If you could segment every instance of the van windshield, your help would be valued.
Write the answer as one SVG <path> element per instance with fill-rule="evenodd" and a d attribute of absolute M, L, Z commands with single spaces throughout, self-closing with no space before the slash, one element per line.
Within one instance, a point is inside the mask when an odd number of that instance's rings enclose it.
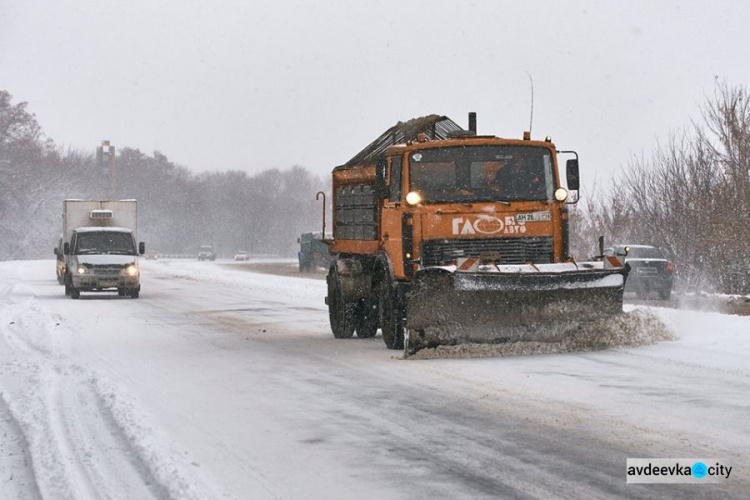
<path fill-rule="evenodd" d="M 136 250 L 133 237 L 131 233 L 127 233 L 110 231 L 104 231 L 100 232 L 96 232 L 78 233 L 74 250 L 74 254 L 78 255 L 85 254 L 109 254 L 136 255 Z"/>

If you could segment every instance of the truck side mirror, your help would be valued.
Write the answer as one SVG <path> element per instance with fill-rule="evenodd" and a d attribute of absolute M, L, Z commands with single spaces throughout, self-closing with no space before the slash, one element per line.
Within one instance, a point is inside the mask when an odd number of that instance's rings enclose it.
<path fill-rule="evenodd" d="M 578 191 L 580 186 L 579 171 L 578 159 L 569 159 L 566 163 L 566 169 L 567 181 L 568 189 L 572 191 Z"/>
<path fill-rule="evenodd" d="M 70 244 L 67 242 L 65 242 L 63 248 L 63 252 L 65 255 L 69 255 L 70 251 Z"/>
<path fill-rule="evenodd" d="M 142 255 L 145 253 L 145 244 L 144 242 L 140 242 L 139 245 L 139 254 Z"/>
<path fill-rule="evenodd" d="M 375 189 L 377 198 L 384 198 L 388 196 L 388 188 L 386 183 L 386 179 L 387 163 L 385 159 L 379 159 L 376 163 L 376 184 Z"/>
<path fill-rule="evenodd" d="M 580 179 L 578 176 L 578 159 L 572 159 L 565 162 L 565 171 L 567 175 L 568 179 L 568 188 L 572 191 L 577 191 L 581 186 Z"/>

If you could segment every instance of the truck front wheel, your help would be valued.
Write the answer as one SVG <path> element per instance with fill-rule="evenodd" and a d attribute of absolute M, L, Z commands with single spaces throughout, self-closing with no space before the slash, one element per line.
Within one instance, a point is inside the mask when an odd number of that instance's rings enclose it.
<path fill-rule="evenodd" d="M 404 317 L 404 306 L 401 301 L 396 290 L 391 284 L 390 276 L 384 275 L 379 283 L 378 290 L 379 301 L 378 308 L 383 339 L 386 345 L 390 349 L 404 349 L 404 326 L 405 322 Z"/>
<path fill-rule="evenodd" d="M 348 301 L 344 300 L 335 264 L 331 266 L 327 279 L 328 285 L 328 295 L 329 317 L 332 331 L 335 338 L 351 338 L 355 329 L 355 316 L 356 302 Z"/>

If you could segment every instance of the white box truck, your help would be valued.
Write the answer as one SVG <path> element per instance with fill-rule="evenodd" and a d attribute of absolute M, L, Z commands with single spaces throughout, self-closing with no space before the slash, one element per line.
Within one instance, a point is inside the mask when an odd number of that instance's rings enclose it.
<path fill-rule="evenodd" d="M 64 255 L 65 267 L 64 282 L 66 295 L 77 300 L 82 292 L 117 291 L 120 296 L 127 296 L 138 298 L 140 290 L 140 274 L 137 256 L 145 253 L 145 244 L 141 241 L 136 248 L 137 224 L 137 200 L 98 201 L 94 200 L 65 200 L 63 204 L 63 238 L 62 251 Z M 59 254 L 60 250 L 56 248 L 55 253 Z"/>

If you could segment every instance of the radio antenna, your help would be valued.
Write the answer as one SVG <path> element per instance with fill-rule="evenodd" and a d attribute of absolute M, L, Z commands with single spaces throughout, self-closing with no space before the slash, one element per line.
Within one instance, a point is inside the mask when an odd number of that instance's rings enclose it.
<path fill-rule="evenodd" d="M 533 124 L 534 98 L 534 93 L 533 80 L 531 75 L 527 70 L 526 73 L 529 79 L 530 84 L 531 96 L 530 122 L 529 128 L 529 132 L 531 133 Z"/>

